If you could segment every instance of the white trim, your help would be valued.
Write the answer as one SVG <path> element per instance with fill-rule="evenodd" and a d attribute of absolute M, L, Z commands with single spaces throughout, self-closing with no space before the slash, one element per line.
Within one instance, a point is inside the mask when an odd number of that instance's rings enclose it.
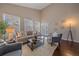
<path fill-rule="evenodd" d="M 68 38 L 62 38 L 62 40 L 66 40 L 67 42 L 67 39 Z M 79 43 L 79 41 L 74 40 L 74 42 Z M 70 40 L 68 40 L 68 41 L 72 41 Z"/>

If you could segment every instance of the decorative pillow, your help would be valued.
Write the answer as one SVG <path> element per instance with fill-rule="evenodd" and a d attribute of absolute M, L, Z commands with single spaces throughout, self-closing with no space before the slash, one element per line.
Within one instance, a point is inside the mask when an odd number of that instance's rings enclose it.
<path fill-rule="evenodd" d="M 32 35 L 33 33 L 33 31 L 29 31 L 28 30 L 27 35 Z"/>
<path fill-rule="evenodd" d="M 22 37 L 22 33 L 21 32 L 17 32 L 16 34 L 16 38 Z"/>
<path fill-rule="evenodd" d="M 54 32 L 53 35 L 53 37 L 58 37 L 58 33 L 56 32 Z"/>

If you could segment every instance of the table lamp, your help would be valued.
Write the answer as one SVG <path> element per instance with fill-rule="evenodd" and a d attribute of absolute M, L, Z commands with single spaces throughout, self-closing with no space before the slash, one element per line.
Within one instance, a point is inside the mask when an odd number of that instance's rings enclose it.
<path fill-rule="evenodd" d="M 67 39 L 68 40 L 70 34 L 71 40 L 73 43 L 73 37 L 71 29 L 72 28 L 76 27 L 78 21 L 76 17 L 70 17 L 66 19 L 63 21 L 63 26 L 64 28 L 68 28 L 69 29 Z"/>
<path fill-rule="evenodd" d="M 6 29 L 6 31 L 8 34 L 8 39 L 11 40 L 13 39 L 13 35 L 14 29 L 12 26 L 8 26 Z"/>

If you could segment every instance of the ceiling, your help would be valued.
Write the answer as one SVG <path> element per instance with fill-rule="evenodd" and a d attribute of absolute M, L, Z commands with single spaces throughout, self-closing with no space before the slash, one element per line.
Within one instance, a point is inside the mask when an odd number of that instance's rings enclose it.
<path fill-rule="evenodd" d="M 20 6 L 27 7 L 39 10 L 41 10 L 51 4 L 49 3 L 13 3 L 16 5 Z"/>

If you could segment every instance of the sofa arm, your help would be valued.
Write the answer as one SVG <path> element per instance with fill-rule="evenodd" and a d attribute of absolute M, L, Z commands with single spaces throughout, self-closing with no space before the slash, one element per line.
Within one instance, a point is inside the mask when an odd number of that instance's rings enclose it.
<path fill-rule="evenodd" d="M 5 53 L 12 52 L 12 51 L 21 50 L 22 46 L 22 44 L 20 43 L 13 43 L 5 45 L 5 46 L 4 50 L 5 48 Z"/>
<path fill-rule="evenodd" d="M 0 55 L 1 57 L 4 53 L 4 46 L 0 46 Z"/>
<path fill-rule="evenodd" d="M 22 44 L 20 43 L 10 43 L 12 44 L 7 44 L 0 47 L 0 56 L 1 56 L 10 52 L 16 51 L 17 50 L 21 50 L 22 48 Z"/>

